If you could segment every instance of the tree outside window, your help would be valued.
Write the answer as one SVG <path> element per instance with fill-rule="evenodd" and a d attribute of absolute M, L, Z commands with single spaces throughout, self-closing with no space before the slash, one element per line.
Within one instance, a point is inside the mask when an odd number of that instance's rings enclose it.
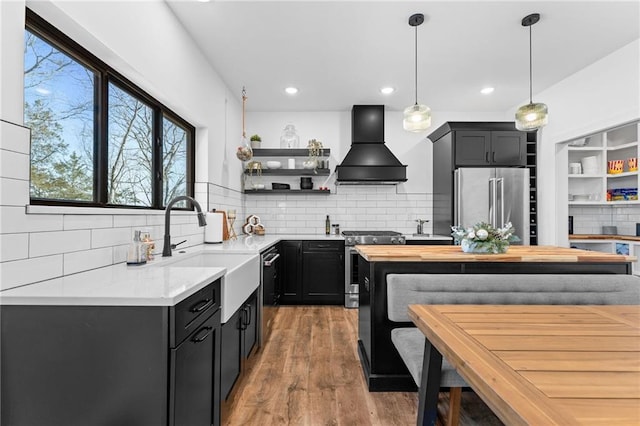
<path fill-rule="evenodd" d="M 193 153 L 194 129 L 181 119 L 47 23 L 27 8 L 27 27 L 25 31 L 24 70 L 25 101 L 24 110 L 24 124 L 31 129 L 31 175 L 30 190 L 32 203 L 162 208 L 174 197 L 180 195 L 193 195 Z"/>

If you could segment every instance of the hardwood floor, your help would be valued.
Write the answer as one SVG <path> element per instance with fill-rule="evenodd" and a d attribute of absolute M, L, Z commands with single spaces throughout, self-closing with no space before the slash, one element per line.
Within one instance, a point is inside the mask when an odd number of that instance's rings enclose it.
<path fill-rule="evenodd" d="M 412 425 L 416 423 L 417 393 L 387 392 L 369 392 L 366 387 L 357 352 L 357 311 L 336 306 L 292 306 L 280 308 L 276 316 L 272 335 L 255 356 L 251 366 L 237 384 L 223 412 L 223 424 L 228 425 L 386 425 Z M 492 425 L 500 423 L 475 395 L 465 391 L 463 398 L 460 425 Z M 473 407 L 472 417 L 465 410 L 465 406 Z M 446 398 L 441 400 L 443 406 L 447 403 Z"/>

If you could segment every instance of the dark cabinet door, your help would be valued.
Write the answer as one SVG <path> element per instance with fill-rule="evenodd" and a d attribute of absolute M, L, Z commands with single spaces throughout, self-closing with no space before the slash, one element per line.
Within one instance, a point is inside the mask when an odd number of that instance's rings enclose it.
<path fill-rule="evenodd" d="M 242 314 L 245 311 L 240 307 L 226 323 L 222 325 L 221 334 L 222 339 L 220 384 L 221 394 L 221 398 L 226 400 L 241 371 L 241 352 Z"/>
<path fill-rule="evenodd" d="M 302 241 L 283 241 L 281 248 L 282 263 L 281 270 L 281 304 L 298 304 L 302 303 Z"/>
<path fill-rule="evenodd" d="M 525 132 L 513 131 L 485 131 L 473 130 L 464 131 L 460 130 L 455 132 L 455 166 L 522 166 L 526 165 L 526 148 L 527 144 Z"/>
<path fill-rule="evenodd" d="M 306 241 L 303 246 L 303 302 L 306 304 L 344 304 L 344 298 L 345 286 L 344 281 L 345 277 L 344 264 L 344 243 L 340 241 Z"/>
<path fill-rule="evenodd" d="M 491 164 L 498 166 L 511 166 L 526 165 L 526 148 L 527 146 L 526 133 L 517 131 L 493 131 L 491 139 Z"/>
<path fill-rule="evenodd" d="M 303 257 L 304 287 L 303 302 L 309 304 L 343 304 L 345 291 L 344 286 L 344 253 L 337 253 L 329 252 L 325 253 L 317 252 L 312 253 L 306 253 Z"/>
<path fill-rule="evenodd" d="M 455 162 L 456 166 L 485 166 L 490 164 L 491 136 L 491 131 L 461 131 L 455 131 Z"/>
<path fill-rule="evenodd" d="M 254 292 L 249 298 L 242 308 L 243 312 L 242 353 L 244 358 L 248 358 L 257 341 L 257 335 L 258 329 L 257 324 L 258 320 L 257 316 L 258 312 L 257 305 L 257 292 Z"/>
<path fill-rule="evenodd" d="M 214 424 L 214 409 L 211 404 L 214 399 L 214 362 L 216 342 L 219 332 L 220 310 L 213 314 L 175 349 L 171 349 L 172 363 L 171 387 L 172 391 L 172 412 L 169 425 L 197 425 L 208 426 Z"/>

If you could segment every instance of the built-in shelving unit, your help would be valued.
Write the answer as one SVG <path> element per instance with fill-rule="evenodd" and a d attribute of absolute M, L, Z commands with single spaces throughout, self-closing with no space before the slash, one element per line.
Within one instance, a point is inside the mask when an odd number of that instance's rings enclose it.
<path fill-rule="evenodd" d="M 253 149 L 253 161 L 259 161 L 261 165 L 260 169 L 244 169 L 243 176 L 244 194 L 265 195 L 301 194 L 318 195 L 326 195 L 332 192 L 327 189 L 316 189 L 330 176 L 329 157 L 331 152 L 329 148 L 324 148 L 319 157 L 320 163 L 317 168 L 305 168 L 303 163 L 309 159 L 309 152 L 308 148 L 296 149 L 281 149 L 270 148 L 266 149 Z M 314 184 L 314 189 L 298 189 L 299 183 L 294 181 L 294 177 L 321 177 Z M 278 181 L 278 177 L 282 177 L 282 182 L 290 185 L 292 189 L 271 189 L 271 184 Z M 268 168 L 267 161 L 280 161 L 280 168 Z M 295 168 L 288 168 L 288 159 L 294 159 Z M 257 185 L 263 185 L 263 188 L 256 188 Z"/>
<path fill-rule="evenodd" d="M 632 263 L 633 274 L 640 275 L 640 241 L 636 241 L 628 239 L 617 238 L 613 236 L 609 239 L 603 240 L 601 239 L 597 240 L 586 238 L 582 238 L 570 235 L 569 238 L 570 246 L 576 248 L 597 251 L 607 253 L 612 253 L 624 255 L 629 255 L 638 257 L 639 259 Z"/>
<path fill-rule="evenodd" d="M 629 170 L 629 159 L 640 157 L 639 128 L 639 122 L 634 122 L 603 131 L 569 142 L 568 151 L 568 205 L 622 205 L 639 204 L 637 193 L 640 183 L 640 175 L 637 169 Z M 611 173 L 608 167 L 609 161 L 623 161 L 623 169 L 622 173 Z M 588 157 L 595 157 L 595 170 L 589 174 L 583 164 Z M 571 173 L 571 163 L 580 163 L 582 168 L 581 173 Z"/>

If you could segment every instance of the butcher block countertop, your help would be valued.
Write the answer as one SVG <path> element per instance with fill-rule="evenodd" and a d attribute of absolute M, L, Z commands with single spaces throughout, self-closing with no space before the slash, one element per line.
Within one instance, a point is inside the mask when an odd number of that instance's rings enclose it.
<path fill-rule="evenodd" d="M 618 235 L 591 234 L 569 234 L 569 240 L 612 240 L 633 241 L 640 242 L 640 236 Z"/>
<path fill-rule="evenodd" d="M 555 262 L 578 263 L 597 263 L 601 262 L 612 263 L 632 262 L 636 260 L 636 256 L 628 256 L 554 246 L 511 246 L 505 254 L 491 254 L 463 253 L 460 246 L 435 246 L 387 245 L 359 245 L 355 248 L 368 262 L 515 262 Z"/>

